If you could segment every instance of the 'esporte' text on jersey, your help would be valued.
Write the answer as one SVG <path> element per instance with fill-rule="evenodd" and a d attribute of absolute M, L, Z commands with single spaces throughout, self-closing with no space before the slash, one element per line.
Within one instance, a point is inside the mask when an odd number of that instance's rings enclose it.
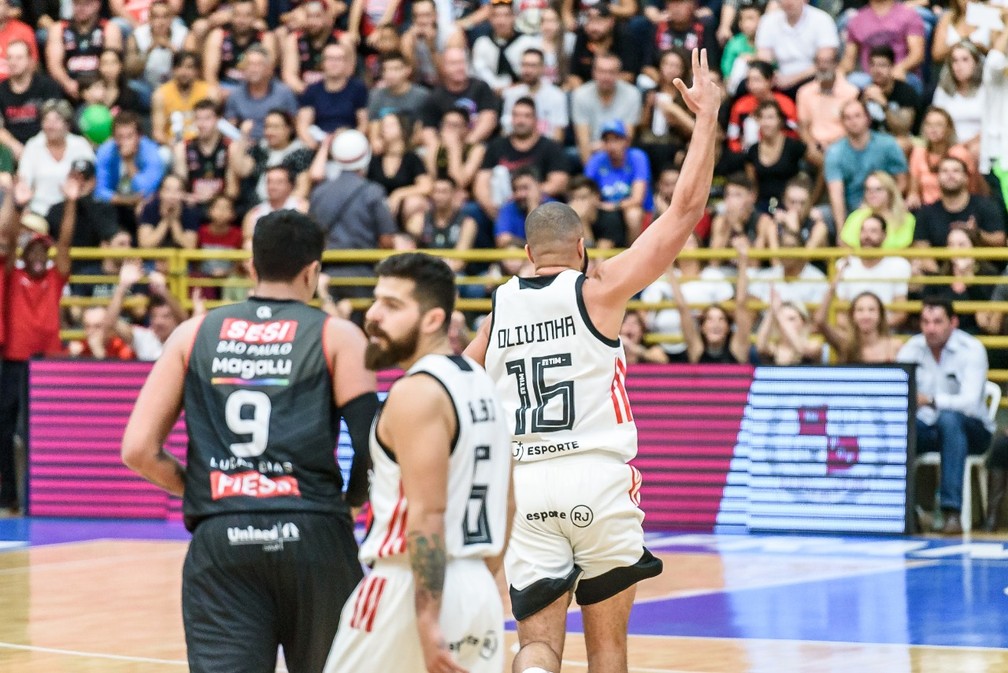
<path fill-rule="evenodd" d="M 339 433 L 339 415 L 334 403 L 332 377 L 323 346 L 323 331 L 328 315 L 300 302 L 251 298 L 245 302 L 209 311 L 199 327 L 191 349 L 185 381 L 184 406 L 189 439 L 184 509 L 188 522 L 211 515 L 232 512 L 306 511 L 333 512 L 344 510 L 341 476 L 334 455 Z"/>
<path fill-rule="evenodd" d="M 636 456 L 637 433 L 625 387 L 626 361 L 622 344 L 599 333 L 589 318 L 582 294 L 584 274 L 569 269 L 554 276 L 511 279 L 495 291 L 491 327 L 485 361 L 487 371 L 495 381 L 513 437 L 512 451 L 515 460 L 527 462 L 592 451 L 612 453 L 627 461 Z"/>
<path fill-rule="evenodd" d="M 432 354 L 419 359 L 404 375 L 429 375 L 436 379 L 451 398 L 457 421 L 457 431 L 449 461 L 447 506 L 445 514 L 445 542 L 448 559 L 493 557 L 502 550 L 507 522 L 507 498 L 510 476 L 509 435 L 493 383 L 484 370 L 467 357 Z M 406 552 L 407 501 L 403 494 L 400 467 L 376 438 L 376 430 L 381 417 L 380 412 L 372 427 L 370 443 L 373 466 L 370 490 L 370 505 L 374 520 L 360 551 L 360 559 L 367 564 Z"/>

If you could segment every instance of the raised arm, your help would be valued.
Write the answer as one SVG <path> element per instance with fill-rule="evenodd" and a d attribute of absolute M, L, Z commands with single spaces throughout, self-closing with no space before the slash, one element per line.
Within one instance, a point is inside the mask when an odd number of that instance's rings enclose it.
<path fill-rule="evenodd" d="M 49 26 L 45 50 L 46 67 L 50 76 L 58 83 L 69 98 L 76 100 L 79 96 L 79 86 L 67 71 L 64 65 L 65 50 L 62 33 L 63 23 L 58 21 Z"/>
<path fill-rule="evenodd" d="M 622 253 L 599 264 L 592 276 L 597 282 L 591 292 L 605 305 L 615 307 L 625 305 L 627 300 L 659 277 L 675 258 L 704 212 L 709 195 L 713 174 L 718 111 L 721 98 L 719 89 L 712 79 L 708 65 L 706 50 L 694 50 L 692 55 L 693 73 L 693 85 L 689 89 L 678 77 L 674 82 L 690 110 L 696 115 L 695 129 L 681 169 L 681 175 L 667 209 L 639 236 L 632 246 Z M 585 292 L 589 292 L 590 283 L 585 283 Z"/>
<path fill-rule="evenodd" d="M 0 197 L 3 201 L 0 205 L 0 256 L 6 260 L 5 264 L 0 266 L 0 274 L 5 273 L 4 266 L 13 266 L 15 259 L 16 239 L 19 226 L 18 213 L 13 190 L 13 185 L 9 183 L 0 187 Z"/>
<path fill-rule="evenodd" d="M 68 178 L 63 187 L 63 193 L 65 198 L 63 216 L 61 224 L 59 237 L 56 243 L 56 253 L 54 261 L 56 270 L 63 276 L 69 276 L 71 269 L 70 249 L 72 242 L 77 220 L 77 201 L 80 196 L 81 190 L 80 180 L 75 178 Z"/>
<path fill-rule="evenodd" d="M 107 339 L 111 335 L 118 332 L 117 328 L 119 324 L 124 298 L 130 288 L 142 278 L 143 270 L 140 260 L 125 260 L 120 269 L 118 282 L 113 292 L 106 310 L 102 327 L 103 333 L 103 339 Z M 131 344 L 132 335 L 125 335 Z"/>
<path fill-rule="evenodd" d="M 749 282 L 749 272 L 748 241 L 743 238 L 739 238 L 733 243 L 738 254 L 737 273 L 735 293 L 734 329 L 729 346 L 732 353 L 739 362 L 749 362 L 750 338 L 754 322 L 754 311 L 748 307 L 749 294 L 748 290 Z"/>
<path fill-rule="evenodd" d="M 223 31 L 219 28 L 214 28 L 206 38 L 203 61 L 203 78 L 210 86 L 218 86 L 220 79 L 221 49 L 223 41 Z"/>
<path fill-rule="evenodd" d="M 770 346 L 770 338 L 776 318 L 773 310 L 768 309 L 764 313 L 758 329 L 756 341 L 756 348 L 762 362 L 766 357 L 772 361 L 774 355 Z"/>
<path fill-rule="evenodd" d="M 811 342 L 806 335 L 798 333 L 789 323 L 781 319 L 782 304 L 779 296 L 774 289 L 771 293 L 771 306 L 769 312 L 773 313 L 773 318 L 783 339 L 800 360 L 812 356 L 812 349 Z"/>
<path fill-rule="evenodd" d="M 330 134 L 323 142 L 318 145 L 308 171 L 310 181 L 313 186 L 326 180 L 327 176 L 327 164 L 333 139 L 336 134 Z"/>
<path fill-rule="evenodd" d="M 178 322 L 180 323 L 184 321 L 189 317 L 186 311 L 174 294 L 170 292 L 167 283 L 167 279 L 164 274 L 158 271 L 151 271 L 148 275 L 148 284 L 149 292 L 154 296 L 160 297 L 170 309 Z"/>
<path fill-rule="evenodd" d="M 704 348 L 698 324 L 684 296 L 677 278 L 673 272 L 667 275 L 673 293 L 673 297 L 680 316 L 681 333 L 687 346 L 688 358 L 690 362 L 697 362 Z"/>
<path fill-rule="evenodd" d="M 281 56 L 281 79 L 295 94 L 299 95 L 303 93 L 306 87 L 301 75 L 299 66 L 300 62 L 298 47 L 298 38 L 297 34 L 292 32 L 286 36 L 282 45 Z"/>
<path fill-rule="evenodd" d="M 849 336 L 843 330 L 829 323 L 829 311 L 835 296 L 837 287 L 842 275 L 842 265 L 838 263 L 834 276 L 825 295 L 822 299 L 813 317 L 813 323 L 830 345 L 839 353 L 844 354 Z"/>

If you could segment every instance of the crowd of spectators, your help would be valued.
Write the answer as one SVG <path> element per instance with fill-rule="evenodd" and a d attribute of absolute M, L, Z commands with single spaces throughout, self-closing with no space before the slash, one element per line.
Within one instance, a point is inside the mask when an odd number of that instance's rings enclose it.
<path fill-rule="evenodd" d="M 846 362 L 892 361 L 899 341 L 919 324 L 897 302 L 940 292 L 955 299 L 1003 298 L 1007 285 L 973 284 L 970 277 L 1004 271 L 1002 263 L 902 257 L 908 247 L 978 248 L 1005 245 L 1008 186 L 1008 7 L 996 2 L 901 0 L 562 0 L 217 0 L 71 0 L 63 2 L 0 0 L 0 185 L 12 227 L 6 260 L 22 247 L 28 278 L 42 279 L 35 242 L 51 241 L 111 248 L 239 250 L 247 246 L 259 217 L 279 208 L 309 212 L 325 228 L 330 249 L 521 249 L 528 210 L 550 200 L 568 201 L 582 217 L 588 246 L 607 248 L 628 246 L 668 203 L 694 122 L 672 81 L 689 77 L 689 50 L 707 48 L 723 89 L 722 128 L 708 210 L 687 247 L 735 251 L 719 261 L 680 260 L 641 299 L 670 302 L 676 307 L 631 313 L 624 328 L 636 361 L 748 361 L 784 364 L 821 361 L 826 343 Z M 72 273 L 118 276 L 119 284 L 68 284 L 62 255 L 45 291 L 111 300 L 111 309 L 63 311 L 61 326 L 84 327 L 84 339 L 58 348 L 48 340 L 22 352 L 17 330 L 7 329 L 7 358 L 58 352 L 79 356 L 155 358 L 169 328 L 187 315 L 166 289 L 163 265 L 123 263 L 121 256 L 98 262 L 73 262 Z M 189 268 L 203 299 L 239 299 L 248 270 L 240 262 L 209 260 Z M 483 263 L 450 260 L 458 274 L 486 280 L 462 287 L 465 297 L 487 297 L 498 278 L 525 271 L 522 261 Z M 325 269 L 338 285 L 319 292 L 327 304 L 348 312 L 344 299 L 367 295 L 367 287 L 339 284 L 338 278 L 371 275 L 368 263 L 341 263 Z M 964 333 L 1002 334 L 1006 328 L 1001 312 L 983 311 L 957 317 Z M 835 246 L 852 249 L 831 279 L 823 262 L 801 251 Z M 43 308 L 8 299 L 4 308 L 8 326 Z M 948 286 L 908 282 L 923 273 L 954 278 Z M 830 319 L 833 298 L 851 302 L 849 312 Z M 642 339 L 648 331 L 672 337 L 656 347 Z M 1008 366 L 1008 357 L 991 350 L 992 364 Z M 858 256 L 859 251 L 878 248 L 889 256 Z M 3 376 L 16 386 L 17 366 Z"/>

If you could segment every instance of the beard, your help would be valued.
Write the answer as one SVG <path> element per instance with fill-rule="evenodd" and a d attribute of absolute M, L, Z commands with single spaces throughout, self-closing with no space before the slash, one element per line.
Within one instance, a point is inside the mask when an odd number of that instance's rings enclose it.
<path fill-rule="evenodd" d="M 535 131 L 535 127 L 527 128 L 521 127 L 517 127 L 512 129 L 512 137 L 518 140 L 526 140 L 530 138 L 534 135 Z"/>
<path fill-rule="evenodd" d="M 366 347 L 365 356 L 365 367 L 369 370 L 374 371 L 390 368 L 412 357 L 417 349 L 419 337 L 419 329 L 415 326 L 401 339 L 395 340 L 369 322 L 365 327 L 365 333 L 370 337 L 380 337 L 387 343 L 383 346 L 377 342 L 369 341 Z"/>
<path fill-rule="evenodd" d="M 947 197 L 954 197 L 960 195 L 965 188 L 966 184 L 959 184 L 952 186 L 940 183 L 939 186 L 942 196 Z"/>

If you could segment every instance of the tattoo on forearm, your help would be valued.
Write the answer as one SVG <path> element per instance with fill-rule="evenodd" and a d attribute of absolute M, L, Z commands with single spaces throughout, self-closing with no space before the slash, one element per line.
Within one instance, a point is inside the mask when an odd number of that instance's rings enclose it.
<path fill-rule="evenodd" d="M 446 553 L 443 537 L 437 534 L 409 533 L 407 545 L 411 566 L 414 573 L 416 584 L 416 598 L 418 605 L 432 601 L 440 601 L 444 586 L 446 562 Z"/>

